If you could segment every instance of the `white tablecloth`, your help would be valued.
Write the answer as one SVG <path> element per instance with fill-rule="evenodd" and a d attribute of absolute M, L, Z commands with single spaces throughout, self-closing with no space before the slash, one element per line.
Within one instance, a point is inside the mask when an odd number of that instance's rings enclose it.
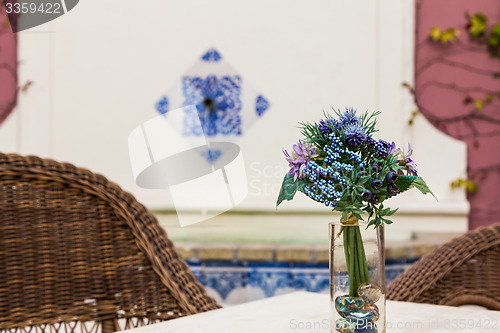
<path fill-rule="evenodd" d="M 167 332 L 184 333 L 261 333 L 308 332 L 330 332 L 330 316 L 329 295 L 304 292 L 297 292 L 290 294 L 284 295 L 190 316 L 152 325 L 130 330 L 131 333 L 163 333 Z M 387 301 L 387 332 L 412 333 L 420 332 L 438 333 L 485 332 L 496 333 L 500 332 L 500 312 L 474 308 L 462 308 L 391 301 Z"/>

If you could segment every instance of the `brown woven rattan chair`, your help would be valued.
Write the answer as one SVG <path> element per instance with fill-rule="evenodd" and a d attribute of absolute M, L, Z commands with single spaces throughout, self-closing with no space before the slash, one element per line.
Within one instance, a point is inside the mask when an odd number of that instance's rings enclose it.
<path fill-rule="evenodd" d="M 478 229 L 469 232 L 448 242 L 422 258 L 388 285 L 387 292 L 387 298 L 393 300 L 456 306 L 468 304 L 480 305 L 493 310 L 500 310 L 500 224 Z"/>
<path fill-rule="evenodd" d="M 33 332 L 113 332 L 214 309 L 221 307 L 206 292 L 180 256 L 153 215 L 131 195 L 104 177 L 74 166 L 32 156 L 24 157 L 13 154 L 0 154 L 0 331 L 12 333 Z"/>

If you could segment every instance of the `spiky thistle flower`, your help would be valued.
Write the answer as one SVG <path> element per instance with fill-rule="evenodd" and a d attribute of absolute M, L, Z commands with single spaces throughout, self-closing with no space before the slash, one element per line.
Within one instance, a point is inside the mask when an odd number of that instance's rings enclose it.
<path fill-rule="evenodd" d="M 346 126 L 344 134 L 345 136 L 345 141 L 348 146 L 353 148 L 357 147 L 365 141 L 367 137 L 365 131 L 363 127 L 357 123 L 352 123 Z"/>
<path fill-rule="evenodd" d="M 360 124 L 360 119 L 356 114 L 356 110 L 352 108 L 346 108 L 346 112 L 339 114 L 339 118 L 341 125 L 344 129 L 348 126 L 354 124 Z"/>

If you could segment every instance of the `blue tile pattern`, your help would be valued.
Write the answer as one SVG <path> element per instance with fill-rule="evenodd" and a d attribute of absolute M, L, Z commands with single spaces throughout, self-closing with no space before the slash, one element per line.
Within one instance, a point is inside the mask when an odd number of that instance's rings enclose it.
<path fill-rule="evenodd" d="M 202 55 L 201 59 L 204 61 L 209 62 L 217 62 L 221 60 L 222 58 L 221 54 L 217 51 L 214 49 L 209 49 L 206 53 Z"/>
<path fill-rule="evenodd" d="M 268 101 L 261 95 L 258 95 L 256 99 L 255 107 L 256 113 L 257 111 L 258 116 L 262 116 L 263 113 L 268 109 L 270 105 Z"/>
<path fill-rule="evenodd" d="M 182 89 L 185 100 L 182 106 L 195 105 L 197 110 L 198 115 L 190 109 L 185 110 L 183 134 L 199 136 L 203 134 L 210 137 L 220 134 L 225 135 L 241 135 L 241 120 L 240 113 L 242 106 L 240 98 L 241 90 L 241 77 L 237 75 L 231 76 L 224 76 L 218 77 L 214 75 L 208 75 L 207 77 L 191 76 L 184 76 L 182 79 Z"/>
<path fill-rule="evenodd" d="M 268 298 L 280 293 L 296 290 L 327 293 L 329 292 L 329 275 L 328 264 L 308 264 L 280 263 L 250 263 L 238 262 L 234 263 L 226 262 L 189 262 L 191 269 L 204 286 L 217 292 L 218 296 L 224 301 L 233 290 L 251 287 L 259 290 Z M 412 264 L 416 260 L 402 260 L 400 261 L 388 261 L 386 264 L 386 283 L 390 282 Z"/>
<path fill-rule="evenodd" d="M 161 98 L 155 105 L 156 110 L 161 114 L 164 114 L 168 112 L 169 108 L 169 102 L 167 97 L 166 96 L 162 96 Z"/>

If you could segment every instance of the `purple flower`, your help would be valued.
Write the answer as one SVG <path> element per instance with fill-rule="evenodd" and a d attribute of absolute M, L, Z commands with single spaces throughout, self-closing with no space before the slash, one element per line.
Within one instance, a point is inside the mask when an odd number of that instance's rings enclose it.
<path fill-rule="evenodd" d="M 414 176 L 418 176 L 418 175 L 415 162 L 411 159 L 411 156 L 413 152 L 413 150 L 411 147 L 410 143 L 408 143 L 408 149 L 406 153 L 406 154 L 400 149 L 396 149 L 393 155 L 398 156 L 399 158 L 398 164 L 403 167 L 408 172 L 406 173 Z"/>
<path fill-rule="evenodd" d="M 360 124 L 360 118 L 356 116 L 356 112 L 357 111 L 352 108 L 346 108 L 346 111 L 340 115 L 339 119 L 343 128 L 347 128 L 348 125 L 355 124 Z"/>
<path fill-rule="evenodd" d="M 340 130 L 340 126 L 339 122 L 335 119 L 329 118 L 323 120 L 322 121 L 321 119 L 318 125 L 318 128 L 323 135 L 327 136 L 331 133 L 332 133 L 334 128 L 338 130 Z"/>
<path fill-rule="evenodd" d="M 398 150 L 394 141 L 393 141 L 390 148 L 389 152 L 391 155 L 395 155 L 397 151 Z"/>
<path fill-rule="evenodd" d="M 357 147 L 365 141 L 367 137 L 365 131 L 363 127 L 357 123 L 352 123 L 348 125 L 347 125 L 345 129 L 344 136 L 345 134 L 345 140 L 348 146 L 353 147 Z"/>
<path fill-rule="evenodd" d="M 381 158 L 385 159 L 390 153 L 392 148 L 391 144 L 381 139 L 377 141 L 374 139 L 368 136 L 367 141 L 368 145 L 370 146 L 374 154 L 377 158 Z"/>
<path fill-rule="evenodd" d="M 286 158 L 289 163 L 290 168 L 289 175 L 294 177 L 294 181 L 298 180 L 296 179 L 302 180 L 303 172 L 311 159 L 318 156 L 312 148 L 312 144 L 308 142 L 303 143 L 299 140 L 298 144 L 294 144 L 291 156 L 285 149 L 283 152 Z"/>

